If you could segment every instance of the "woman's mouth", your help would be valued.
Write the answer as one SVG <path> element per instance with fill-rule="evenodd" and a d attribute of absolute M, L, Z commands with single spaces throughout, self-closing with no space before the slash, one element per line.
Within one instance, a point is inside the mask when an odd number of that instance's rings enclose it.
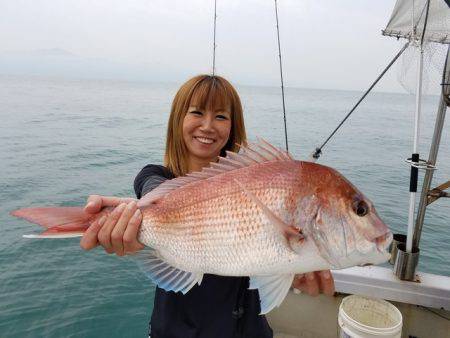
<path fill-rule="evenodd" d="M 201 143 L 204 144 L 210 144 L 214 143 L 215 140 L 210 138 L 205 137 L 201 137 L 195 136 L 194 139 L 195 139 Z"/>

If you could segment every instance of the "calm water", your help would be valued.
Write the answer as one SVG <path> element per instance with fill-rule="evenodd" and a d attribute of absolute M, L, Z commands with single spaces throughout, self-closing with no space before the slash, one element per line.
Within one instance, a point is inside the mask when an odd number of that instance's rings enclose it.
<path fill-rule="evenodd" d="M 2 235 L 0 239 L 0 337 L 145 337 L 152 307 L 154 287 L 139 271 L 130 258 L 111 257 L 100 250 L 81 252 L 76 239 L 58 240 L 25 240 L 20 235 L 36 232 L 38 227 L 8 216 L 8 211 L 25 206 L 58 205 L 70 206 L 83 204 L 87 195 L 95 193 L 131 197 L 133 178 L 146 163 L 160 163 L 162 159 L 166 124 L 171 100 L 179 84 L 170 85 L 105 81 L 71 81 L 51 79 L 0 77 L 0 220 Z M 375 93 L 370 96 L 326 148 L 320 162 L 335 167 L 358 186 L 376 205 L 379 213 L 394 231 L 406 232 L 408 202 L 409 170 L 403 159 L 411 154 L 414 104 L 414 98 L 408 95 Z M 360 92 L 294 89 L 288 89 L 286 93 L 289 144 L 291 152 L 296 158 L 306 158 L 325 138 L 360 96 Z M 247 129 L 250 139 L 260 136 L 279 146 L 285 146 L 279 88 L 238 87 L 244 106 Z M 420 270 L 450 276 L 450 229 L 448 225 L 448 201 L 440 200 L 429 207 L 422 237 Z M 424 101 L 424 114 L 420 152 L 428 152 L 438 97 L 427 97 Z M 439 167 L 433 185 L 443 183 L 450 175 L 449 155 L 450 147 L 447 122 L 441 144 Z"/>

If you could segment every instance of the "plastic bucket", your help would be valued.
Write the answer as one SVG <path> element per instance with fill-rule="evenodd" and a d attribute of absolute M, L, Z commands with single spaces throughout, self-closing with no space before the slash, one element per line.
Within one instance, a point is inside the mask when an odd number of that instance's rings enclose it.
<path fill-rule="evenodd" d="M 352 295 L 344 298 L 339 307 L 338 322 L 340 329 L 339 338 L 378 338 L 382 337 L 401 338 L 402 324 L 402 316 L 400 312 L 395 306 L 388 302 L 383 300 Z"/>

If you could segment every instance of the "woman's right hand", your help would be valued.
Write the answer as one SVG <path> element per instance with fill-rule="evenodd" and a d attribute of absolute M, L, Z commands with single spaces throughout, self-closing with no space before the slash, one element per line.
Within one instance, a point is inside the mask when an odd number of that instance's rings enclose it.
<path fill-rule="evenodd" d="M 131 198 L 125 198 L 91 195 L 88 199 L 84 211 L 91 214 L 96 214 L 105 206 L 115 207 L 113 211 L 109 214 L 92 223 L 92 225 L 87 229 L 80 242 L 80 246 L 86 250 L 90 250 L 99 245 L 103 246 L 106 252 L 110 254 L 115 253 L 120 256 L 134 253 L 145 247 L 137 240 L 138 231 L 142 220 L 142 215 L 136 204 L 136 200 Z"/>

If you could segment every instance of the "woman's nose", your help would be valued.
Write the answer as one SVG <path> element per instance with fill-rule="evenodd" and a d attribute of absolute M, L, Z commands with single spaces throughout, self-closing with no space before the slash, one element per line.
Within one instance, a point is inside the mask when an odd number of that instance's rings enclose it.
<path fill-rule="evenodd" d="M 213 129 L 213 118 L 212 120 L 211 116 L 208 116 L 209 114 L 206 116 L 205 116 L 202 122 L 201 127 L 202 130 L 208 131 L 212 129 Z"/>

